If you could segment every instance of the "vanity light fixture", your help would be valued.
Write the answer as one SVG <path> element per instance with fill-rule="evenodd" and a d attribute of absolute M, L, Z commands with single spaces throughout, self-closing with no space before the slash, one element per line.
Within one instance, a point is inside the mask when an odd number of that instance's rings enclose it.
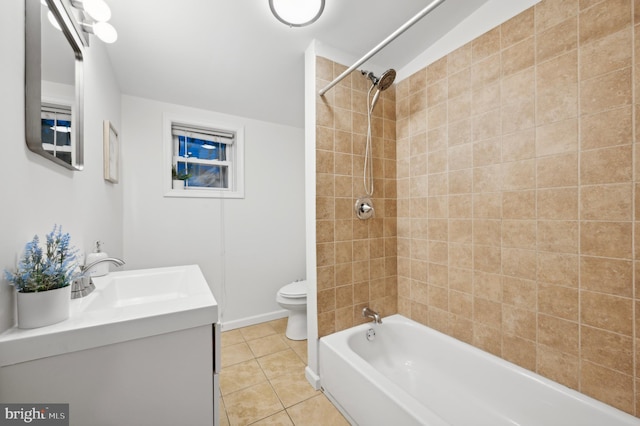
<path fill-rule="evenodd" d="M 107 3 L 103 0 L 71 0 L 71 5 L 75 8 L 81 11 L 82 18 L 80 24 L 80 26 L 84 32 L 96 35 L 102 41 L 106 43 L 114 43 L 117 39 L 117 31 L 112 25 L 107 22 L 111 17 L 111 10 Z"/>
<path fill-rule="evenodd" d="M 274 16 L 281 22 L 290 27 L 302 27 L 310 24 L 316 21 L 322 15 L 325 5 L 325 0 L 269 0 L 269 6 Z"/>
<path fill-rule="evenodd" d="M 116 29 L 112 25 L 107 22 L 111 17 L 111 11 L 108 5 L 102 0 L 71 0 L 72 6 L 81 11 L 81 15 L 79 24 L 81 28 L 85 33 L 94 34 L 102 41 L 106 43 L 114 43 L 118 37 Z M 50 22 L 57 30 L 62 30 L 58 22 L 51 11 L 48 11 L 47 15 Z M 45 0 L 40 1 L 45 6 L 47 6 Z M 83 20 L 88 18 L 89 22 Z"/>

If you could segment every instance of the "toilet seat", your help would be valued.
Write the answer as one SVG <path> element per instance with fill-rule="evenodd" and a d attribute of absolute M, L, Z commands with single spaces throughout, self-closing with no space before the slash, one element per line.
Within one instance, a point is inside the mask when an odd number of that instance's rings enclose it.
<path fill-rule="evenodd" d="M 278 293 L 283 297 L 287 298 L 294 299 L 306 298 L 307 294 L 307 284 L 305 280 L 301 281 L 293 282 L 284 286 L 280 289 Z"/>

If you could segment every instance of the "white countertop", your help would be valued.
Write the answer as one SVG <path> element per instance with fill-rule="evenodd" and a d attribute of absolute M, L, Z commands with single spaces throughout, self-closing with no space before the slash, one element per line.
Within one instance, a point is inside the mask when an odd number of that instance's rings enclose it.
<path fill-rule="evenodd" d="M 112 272 L 106 276 L 93 278 L 96 288 L 92 293 L 85 297 L 71 300 L 70 316 L 67 320 L 49 326 L 32 329 L 21 329 L 14 327 L 0 334 L 0 367 L 33 360 L 161 334 L 168 333 L 218 322 L 218 310 L 217 303 L 198 265 L 187 265 L 174 267 Z M 177 278 L 185 282 L 180 287 L 180 294 L 174 297 L 165 296 L 158 298 L 150 294 L 147 301 L 145 298 L 128 299 L 128 303 L 109 306 L 103 302 L 117 297 L 117 288 L 112 286 L 116 279 L 128 279 L 127 284 L 138 278 L 146 279 L 148 289 L 151 276 Z"/>

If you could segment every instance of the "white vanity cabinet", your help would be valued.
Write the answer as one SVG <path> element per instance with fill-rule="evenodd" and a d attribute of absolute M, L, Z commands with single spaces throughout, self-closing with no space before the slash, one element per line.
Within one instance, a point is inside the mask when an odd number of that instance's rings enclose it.
<path fill-rule="evenodd" d="M 70 425 L 214 425 L 214 388 L 212 338 L 212 326 L 209 325 L 40 359 L 16 364 L 0 368 L 0 401 L 22 403 L 70 403 Z"/>
<path fill-rule="evenodd" d="M 103 321 L 93 312 L 88 322 L 81 320 L 82 310 L 76 307 L 67 321 L 40 329 L 28 330 L 11 329 L 0 335 L 0 402 L 28 404 L 53 403 L 69 403 L 69 425 L 85 426 L 114 425 L 217 425 L 219 396 L 217 379 L 220 363 L 220 334 L 217 322 L 217 305 L 208 288 L 190 305 L 183 300 L 178 303 L 166 303 L 165 309 L 158 308 L 154 313 L 138 311 L 128 317 L 126 312 L 111 312 L 109 321 Z M 101 283 L 96 279 L 96 298 L 100 296 Z M 80 301 L 85 304 L 91 300 Z"/>

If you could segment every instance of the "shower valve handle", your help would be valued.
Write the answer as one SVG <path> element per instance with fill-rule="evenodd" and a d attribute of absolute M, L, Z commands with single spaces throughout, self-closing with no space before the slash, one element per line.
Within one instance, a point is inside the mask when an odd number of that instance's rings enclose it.
<path fill-rule="evenodd" d="M 373 216 L 374 212 L 374 208 L 370 199 L 368 198 L 364 198 L 356 200 L 355 209 L 356 215 L 358 218 L 363 220 L 368 219 Z"/>

